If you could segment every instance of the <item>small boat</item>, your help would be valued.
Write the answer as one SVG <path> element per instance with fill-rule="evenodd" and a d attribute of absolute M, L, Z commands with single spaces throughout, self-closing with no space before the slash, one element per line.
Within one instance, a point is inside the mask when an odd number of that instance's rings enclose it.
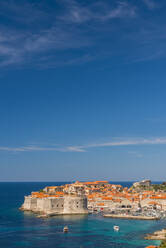
<path fill-rule="evenodd" d="M 119 226 L 115 226 L 117 225 L 113 226 L 114 231 L 119 231 L 120 227 L 119 229 Z"/>
<path fill-rule="evenodd" d="M 63 232 L 66 233 L 69 231 L 68 225 L 67 227 L 66 225 L 63 229 Z"/>

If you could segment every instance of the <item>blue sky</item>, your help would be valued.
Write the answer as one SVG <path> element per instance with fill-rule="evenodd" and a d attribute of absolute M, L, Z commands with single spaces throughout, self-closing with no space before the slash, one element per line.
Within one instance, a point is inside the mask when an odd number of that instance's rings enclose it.
<path fill-rule="evenodd" d="M 52 0 L 43 1 L 21 0 L 1 0 L 0 5 L 0 164 L 0 181 L 59 181 L 107 179 L 111 181 L 126 180 L 136 180 L 147 178 L 154 180 L 165 180 L 166 156 L 166 115 L 165 111 L 166 101 L 166 76 L 165 72 L 166 56 L 166 0 L 114 0 L 110 1 Z"/>

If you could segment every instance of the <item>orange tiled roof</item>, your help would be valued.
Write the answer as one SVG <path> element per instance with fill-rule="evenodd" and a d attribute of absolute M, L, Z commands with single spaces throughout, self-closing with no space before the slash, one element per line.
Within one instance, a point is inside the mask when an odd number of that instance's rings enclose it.
<path fill-rule="evenodd" d="M 62 191 L 58 192 L 57 190 L 56 194 L 59 195 L 64 195 L 64 192 L 60 192 Z"/>
<path fill-rule="evenodd" d="M 149 245 L 151 246 L 147 246 L 146 248 L 157 248 L 157 246 Z"/>
<path fill-rule="evenodd" d="M 102 200 L 112 200 L 114 198 L 110 197 L 102 197 Z"/>
<path fill-rule="evenodd" d="M 156 205 L 158 204 L 154 201 L 152 201 L 147 204 L 151 205 Z"/>
<path fill-rule="evenodd" d="M 161 199 L 166 200 L 166 195 L 158 195 L 154 196 L 151 196 L 150 199 Z"/>
<path fill-rule="evenodd" d="M 96 181 L 96 183 L 108 183 L 108 181 Z"/>
<path fill-rule="evenodd" d="M 58 187 L 56 186 L 49 186 L 47 188 L 53 189 Z"/>
<path fill-rule="evenodd" d="M 97 206 L 104 206 L 106 204 L 102 203 L 98 203 Z"/>
<path fill-rule="evenodd" d="M 98 183 L 94 182 L 84 182 L 85 185 L 96 185 Z"/>

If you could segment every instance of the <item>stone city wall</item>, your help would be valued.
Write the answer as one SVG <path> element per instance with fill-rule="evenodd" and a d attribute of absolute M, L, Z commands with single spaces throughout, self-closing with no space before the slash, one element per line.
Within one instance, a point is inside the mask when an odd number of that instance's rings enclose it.
<path fill-rule="evenodd" d="M 72 196 L 56 197 L 58 198 L 52 197 L 41 198 L 37 198 L 30 196 L 25 196 L 25 199 L 21 209 L 27 211 L 25 210 L 36 212 L 42 212 L 46 214 L 86 214 L 88 213 L 87 204 L 87 199 L 86 197 Z"/>

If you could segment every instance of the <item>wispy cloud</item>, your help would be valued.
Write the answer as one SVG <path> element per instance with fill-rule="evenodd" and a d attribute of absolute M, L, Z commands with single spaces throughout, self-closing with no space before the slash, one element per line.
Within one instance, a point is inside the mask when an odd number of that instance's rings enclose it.
<path fill-rule="evenodd" d="M 50 151 L 65 152 L 70 151 L 68 152 L 73 151 L 79 151 L 79 148 L 73 147 L 73 148 L 69 146 L 69 147 L 64 148 L 60 147 L 44 146 L 37 146 L 27 145 L 29 146 L 24 146 L 12 147 L 8 147 L 2 146 L 0 147 L 0 151 L 17 152 L 27 152 L 44 151 Z M 80 150 L 81 152 L 81 149 Z"/>
<path fill-rule="evenodd" d="M 136 17 L 137 13 L 136 15 L 136 7 L 131 5 L 128 4 L 130 3 L 124 2 L 119 2 L 119 5 L 114 9 L 110 11 L 108 11 L 104 17 L 105 20 L 108 20 L 114 18 L 126 18 L 124 17 L 131 18 Z"/>
<path fill-rule="evenodd" d="M 156 8 L 158 6 L 156 2 L 152 0 L 143 0 L 143 1 L 148 8 L 152 10 Z"/>
<path fill-rule="evenodd" d="M 46 3 L 41 4 L 37 3 L 32 4 L 27 1 L 22 1 L 20 5 L 14 0 L 12 1 L 4 1 L 0 3 L 0 17 L 9 20 L 11 24 L 7 26 L 4 23 L 0 25 L 0 66 L 35 64 L 36 65 L 50 65 L 50 66 L 78 64 L 78 60 L 82 63 L 86 63 L 92 60 L 87 57 L 87 52 L 82 54 L 80 58 L 74 58 L 72 54 L 68 53 L 68 55 L 65 51 L 95 46 L 97 39 L 91 35 L 88 26 L 78 26 L 78 24 L 84 25 L 89 21 L 103 25 L 106 22 L 112 19 L 119 18 L 133 18 L 136 14 L 136 10 L 134 6 L 125 1 L 119 1 L 113 5 L 109 3 L 98 1 L 94 4 L 89 3 L 86 5 L 78 1 L 72 0 L 68 0 L 56 1 L 61 7 L 62 11 L 58 12 L 59 11 L 52 12 Z M 47 63 L 42 58 L 48 58 Z M 93 56 L 88 53 L 89 58 Z"/>
<path fill-rule="evenodd" d="M 136 63 L 150 61 L 152 60 L 159 59 L 165 56 L 166 54 L 166 52 L 163 50 L 159 50 L 157 51 L 153 54 L 149 54 L 149 53 L 146 55 L 140 56 L 132 60 L 134 61 L 131 62 Z"/>
<path fill-rule="evenodd" d="M 130 139 L 132 138 L 124 139 L 125 138 L 116 140 L 114 138 L 113 141 L 101 143 L 94 143 L 82 145 L 67 145 L 61 146 L 55 145 L 57 146 L 52 145 L 46 146 L 37 146 L 31 145 L 27 146 L 11 147 L 0 146 L 0 151 L 17 152 L 25 152 L 44 151 L 48 151 L 67 152 L 85 152 L 91 149 L 96 148 L 113 147 L 117 147 L 122 146 L 120 147 L 126 146 L 153 145 L 166 145 L 166 137 L 160 137 L 156 138 L 136 138 Z"/>
<path fill-rule="evenodd" d="M 83 5 L 83 6 L 77 1 L 72 0 L 72 1 L 65 0 L 60 2 L 65 3 L 66 9 L 66 14 L 62 16 L 58 17 L 62 20 L 69 22 L 78 23 L 82 23 L 90 21 L 107 21 L 111 19 L 118 18 L 131 18 L 136 16 L 136 7 L 132 5 L 131 5 L 127 2 L 123 1 L 119 1 L 115 7 L 109 6 L 111 5 L 106 4 L 106 2 L 96 2 L 95 4 L 91 4 L 87 6 Z"/>
<path fill-rule="evenodd" d="M 0 66 L 4 66 L 13 64 L 24 63 L 28 63 L 30 59 L 32 63 L 33 59 L 38 63 L 42 63 L 44 57 L 46 52 L 47 56 L 51 50 L 55 54 L 51 56 L 51 61 L 58 62 L 58 59 L 56 59 L 56 51 L 63 51 L 71 49 L 78 49 L 84 47 L 91 46 L 91 43 L 89 39 L 86 39 L 75 29 L 73 33 L 70 27 L 67 31 L 64 27 L 60 29 L 54 27 L 47 30 L 43 30 L 35 34 L 27 32 L 20 35 L 16 32 L 15 34 L 9 30 L 6 29 L 0 32 Z M 62 60 L 59 60 L 60 65 Z M 74 58 L 72 62 L 74 63 Z M 47 58 L 50 58 L 48 55 Z M 71 62 L 71 58 L 69 61 Z"/>
<path fill-rule="evenodd" d="M 46 151 L 64 152 L 82 152 L 86 151 L 82 148 L 78 146 L 61 146 L 49 144 L 50 145 L 33 145 L 19 146 L 15 147 L 5 146 L 0 146 L 0 151 L 15 152 L 25 152 Z"/>
<path fill-rule="evenodd" d="M 79 65 L 89 62 L 94 61 L 97 57 L 98 59 L 99 55 L 85 54 L 81 56 L 77 56 L 67 60 L 66 62 L 66 60 L 56 61 L 52 61 L 52 58 L 49 62 L 47 55 L 46 57 L 43 57 L 42 62 L 41 60 L 38 64 L 38 67 L 42 69 L 45 68 L 54 68 L 64 66 L 77 65 L 75 64 Z M 46 63 L 48 64 L 43 64 L 44 61 L 48 62 Z"/>
<path fill-rule="evenodd" d="M 98 143 L 90 144 L 86 146 L 81 147 L 83 148 L 98 147 L 109 147 L 122 146 L 145 145 L 153 145 L 166 144 L 166 139 L 165 137 L 163 138 L 143 138 L 127 139 L 123 139 L 118 141 L 114 141 L 102 143 Z"/>
<path fill-rule="evenodd" d="M 134 157 L 138 158 L 142 158 L 143 156 L 140 152 L 136 151 L 128 151 L 128 154 Z"/>
<path fill-rule="evenodd" d="M 29 65 L 33 67 L 46 68 L 51 67 L 77 65 L 87 63 L 99 59 L 105 58 L 106 53 L 109 58 L 118 55 L 119 59 L 119 63 L 134 62 L 138 62 L 154 60 L 166 56 L 166 45 L 165 27 L 161 25 L 156 20 L 150 20 L 150 25 L 147 23 L 150 18 L 144 18 L 141 12 L 141 6 L 136 3 L 137 1 L 120 0 L 110 1 L 105 0 L 89 1 L 86 2 L 77 0 L 56 0 L 51 6 L 47 1 L 43 1 L 31 3 L 26 0 L 19 2 L 15 0 L 9 1 L 0 1 L 0 17 L 3 20 L 0 25 L 0 67 L 16 65 L 21 66 Z M 157 9 L 158 5 L 154 0 L 142 0 L 149 10 Z M 98 52 L 101 56 L 95 56 Z M 151 27 L 156 24 L 155 28 Z M 125 56 L 125 50 L 127 55 Z"/>

